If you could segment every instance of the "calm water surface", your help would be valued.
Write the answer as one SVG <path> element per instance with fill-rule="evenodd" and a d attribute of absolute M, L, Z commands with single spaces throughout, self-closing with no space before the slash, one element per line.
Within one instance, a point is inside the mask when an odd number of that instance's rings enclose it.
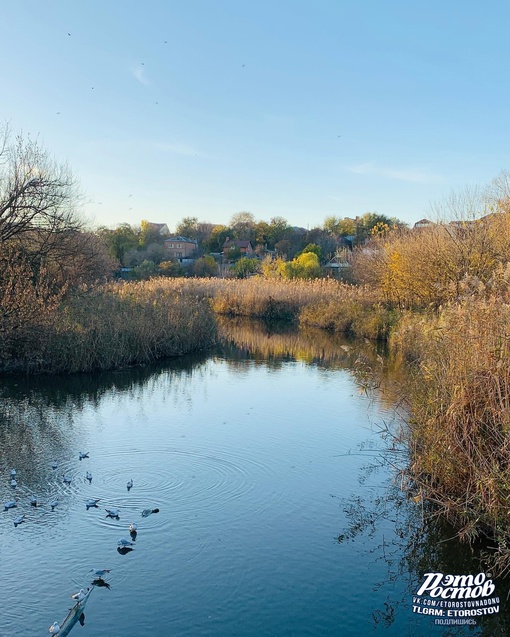
<path fill-rule="evenodd" d="M 0 514 L 0 636 L 22 635 L 28 637 L 48 634 L 48 625 L 64 618 L 71 605 L 70 595 L 92 582 L 90 569 L 109 568 L 108 587 L 94 588 L 85 612 L 85 626 L 75 625 L 72 636 L 237 636 L 404 635 L 499 634 L 499 623 L 471 630 L 435 627 L 431 618 L 412 615 L 411 595 L 424 571 L 432 567 L 479 572 L 465 551 L 443 537 L 426 537 L 425 547 L 409 553 L 409 538 L 416 535 L 420 516 L 395 486 L 395 470 L 383 460 L 389 456 L 380 433 L 380 425 L 396 426 L 393 412 L 380 395 L 361 391 L 350 366 L 360 356 L 353 344 L 320 342 L 320 337 L 301 340 L 295 335 L 262 334 L 248 330 L 236 332 L 234 341 L 205 357 L 191 357 L 161 366 L 97 376 L 3 381 L 0 423 L 0 502 L 17 499 L 18 507 Z M 129 523 L 139 524 L 134 550 L 120 555 L 116 541 L 129 537 Z M 156 506 L 161 512 L 142 519 L 141 510 Z M 119 508 L 119 520 L 106 517 L 105 508 Z M 87 498 L 101 498 L 98 508 L 85 509 Z M 10 469 L 16 468 L 18 487 L 10 487 Z M 12 520 L 24 512 L 27 522 L 15 527 Z M 90 451 L 90 459 L 79 460 L 79 451 Z M 47 503 L 55 497 L 59 503 L 53 512 Z M 34 509 L 28 502 L 35 495 L 40 505 Z M 63 473 L 73 477 L 70 485 L 63 484 Z M 128 492 L 126 485 L 131 478 L 135 486 Z"/>

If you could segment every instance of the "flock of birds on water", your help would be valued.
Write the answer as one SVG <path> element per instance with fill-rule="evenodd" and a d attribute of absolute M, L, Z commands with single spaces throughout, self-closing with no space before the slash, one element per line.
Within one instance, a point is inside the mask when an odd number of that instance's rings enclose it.
<path fill-rule="evenodd" d="M 133 550 L 138 530 L 137 522 L 131 522 L 129 526 L 130 541 L 126 538 L 120 538 L 117 543 L 117 551 L 122 554 L 126 554 Z M 104 578 L 112 569 L 92 569 L 88 572 L 93 574 L 92 586 L 111 588 Z M 90 586 L 86 589 L 82 588 L 70 597 L 76 602 L 73 608 L 78 610 L 91 591 Z M 48 629 L 51 635 L 55 636 L 62 632 L 63 626 L 55 620 Z M 120 520 L 120 510 L 115 508 L 105 508 L 107 518 Z M 94 499 L 85 499 L 86 510 L 99 507 L 100 498 Z M 10 484 L 13 489 L 18 487 L 17 472 L 14 467 L 10 473 Z M 4 512 L 18 507 L 18 500 L 12 499 L 4 503 Z M 15 517 L 13 521 L 15 528 L 27 521 L 25 513 Z M 148 508 L 143 510 L 141 514 L 144 518 L 159 512 L 158 508 Z M 58 499 L 54 498 L 47 502 L 53 512 L 59 504 Z M 72 480 L 72 476 L 67 473 L 62 475 L 63 483 L 70 486 Z M 40 504 L 36 497 L 32 496 L 29 503 L 33 507 L 38 507 Z M 79 452 L 79 461 L 89 458 L 89 452 Z M 87 470 L 85 476 L 90 485 L 92 481 L 92 474 Z M 126 485 L 128 493 L 133 487 L 133 481 L 131 478 Z M 55 472 L 58 468 L 58 462 L 53 462 L 51 467 Z M 84 614 L 80 614 L 80 624 L 84 619 Z"/>

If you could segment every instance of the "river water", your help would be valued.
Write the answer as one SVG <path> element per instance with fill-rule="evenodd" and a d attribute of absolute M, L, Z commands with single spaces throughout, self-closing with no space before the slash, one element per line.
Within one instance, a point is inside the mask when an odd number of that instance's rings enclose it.
<path fill-rule="evenodd" d="M 470 550 L 451 539 L 449 530 L 423 521 L 422 504 L 406 497 L 400 471 L 405 465 L 405 452 L 391 437 L 401 426 L 395 407 L 384 355 L 368 343 L 354 343 L 317 333 L 271 332 L 261 326 L 234 324 L 227 328 L 223 344 L 213 351 L 151 367 L 98 375 L 3 380 L 0 384 L 0 502 L 17 501 L 17 507 L 0 513 L 0 637 L 47 635 L 49 625 L 64 618 L 72 604 L 70 596 L 93 581 L 92 569 L 110 569 L 89 597 L 83 623 L 72 628 L 73 637 L 215 636 L 317 636 L 506 634 L 506 593 L 498 614 L 481 618 L 471 627 L 435 625 L 433 617 L 413 612 L 413 597 L 427 572 L 478 574 L 482 567 Z M 131 540 L 128 526 L 134 521 L 139 528 L 132 550 L 118 550 L 118 539 Z M 381 366 L 380 387 L 367 386 L 367 369 Z M 88 498 L 100 499 L 97 507 L 86 508 Z M 141 511 L 156 508 L 160 511 L 142 518 Z M 24 513 L 26 522 L 14 526 L 14 519 Z M 107 517 L 106 509 L 118 509 L 118 517 Z M 16 471 L 16 487 L 10 486 L 12 468 Z M 89 452 L 89 457 L 80 461 L 79 452 Z M 496 581 L 497 595 L 505 584 Z M 49 501 L 59 501 L 52 511 Z"/>

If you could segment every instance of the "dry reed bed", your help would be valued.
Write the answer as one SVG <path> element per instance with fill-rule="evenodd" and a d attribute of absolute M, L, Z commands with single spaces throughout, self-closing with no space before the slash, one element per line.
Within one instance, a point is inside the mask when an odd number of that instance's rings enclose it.
<path fill-rule="evenodd" d="M 83 289 L 67 298 L 43 323 L 26 325 L 22 333 L 16 335 L 15 343 L 16 347 L 2 353 L 1 371 L 46 372 L 69 372 L 113 369 L 139 363 L 147 363 L 165 357 L 177 356 L 212 345 L 215 339 L 216 327 L 209 303 L 179 281 L 170 286 L 166 279 L 144 282 L 106 285 L 93 289 Z"/>
<path fill-rule="evenodd" d="M 486 298 L 470 298 L 442 309 L 439 314 L 426 316 L 406 315 L 391 340 L 392 348 L 412 363 L 414 374 L 407 392 L 413 415 L 411 426 L 412 465 L 411 473 L 421 494 L 460 529 L 460 536 L 470 540 L 483 532 L 497 538 L 505 569 L 510 557 L 504 549 L 510 537 L 508 528 L 510 497 L 510 307 L 499 295 Z"/>
<path fill-rule="evenodd" d="M 395 311 L 385 306 L 374 289 L 367 286 L 354 286 L 328 279 L 320 279 L 311 281 L 266 279 L 259 276 L 242 280 L 198 279 L 190 284 L 197 293 L 207 295 L 211 300 L 212 308 L 216 313 L 231 316 L 242 316 L 275 320 L 299 320 L 300 326 L 308 326 L 377 339 L 386 339 L 397 317 Z"/>

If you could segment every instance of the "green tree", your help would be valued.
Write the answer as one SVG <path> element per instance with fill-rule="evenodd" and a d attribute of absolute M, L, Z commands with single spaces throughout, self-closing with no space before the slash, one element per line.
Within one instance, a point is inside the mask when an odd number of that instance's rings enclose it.
<path fill-rule="evenodd" d="M 145 260 L 138 266 L 133 269 L 132 273 L 133 277 L 137 279 L 144 280 L 152 278 L 159 275 L 158 268 L 154 262 L 149 260 Z"/>
<path fill-rule="evenodd" d="M 194 240 L 198 239 L 199 224 L 198 217 L 185 217 L 177 224 L 175 234 L 181 236 Z"/>
<path fill-rule="evenodd" d="M 241 249 L 237 246 L 231 246 L 226 252 L 226 256 L 227 260 L 231 261 L 235 261 L 242 257 Z"/>
<path fill-rule="evenodd" d="M 354 219 L 346 218 L 341 219 L 335 216 L 331 216 L 324 219 L 323 228 L 328 234 L 335 236 L 354 236 L 356 232 L 356 225 Z"/>
<path fill-rule="evenodd" d="M 115 258 L 123 264 L 125 255 L 130 250 L 135 250 L 139 244 L 139 230 L 135 229 L 127 223 L 123 223 L 118 225 L 114 230 L 105 227 L 101 227 L 97 230 L 97 234 L 105 243 L 111 256 Z"/>
<path fill-rule="evenodd" d="M 272 250 L 278 242 L 287 238 L 288 240 L 288 236 L 290 228 L 288 221 L 284 218 L 280 216 L 277 216 L 270 219 L 268 230 L 268 245 Z"/>
<path fill-rule="evenodd" d="M 293 261 L 285 261 L 281 260 L 276 264 L 277 271 L 281 278 L 300 279 L 313 279 L 319 277 L 321 274 L 321 269 L 317 255 L 312 252 L 306 252 L 291 260 Z"/>
<path fill-rule="evenodd" d="M 253 214 L 249 212 L 243 211 L 233 215 L 230 221 L 230 225 L 234 239 L 242 240 L 255 241 L 255 219 Z"/>
<path fill-rule="evenodd" d="M 308 243 L 303 250 L 299 253 L 302 254 L 309 252 L 316 254 L 320 262 L 322 255 L 322 249 L 319 245 L 312 243 Z"/>
<path fill-rule="evenodd" d="M 222 225 L 215 225 L 212 229 L 210 235 L 204 240 L 202 245 L 205 252 L 209 252 L 220 253 L 223 249 L 223 245 L 227 237 L 229 237 L 232 233 L 231 229 L 226 226 Z"/>
<path fill-rule="evenodd" d="M 150 244 L 158 244 L 163 245 L 165 238 L 158 230 L 153 224 L 146 220 L 142 220 L 141 224 L 141 228 L 139 238 L 139 247 L 143 249 L 147 248 Z"/>
<path fill-rule="evenodd" d="M 161 276 L 174 277 L 180 277 L 184 275 L 184 268 L 176 261 L 162 261 L 159 265 L 158 272 Z"/>
<path fill-rule="evenodd" d="M 260 263 L 257 259 L 253 258 L 241 257 L 236 263 L 233 269 L 234 273 L 236 277 L 242 279 L 246 278 L 251 274 L 258 272 L 260 268 Z"/>
<path fill-rule="evenodd" d="M 218 276 L 219 271 L 219 267 L 217 263 L 213 257 L 209 255 L 200 258 L 191 266 L 190 271 L 191 274 L 197 277 L 214 277 Z"/>

